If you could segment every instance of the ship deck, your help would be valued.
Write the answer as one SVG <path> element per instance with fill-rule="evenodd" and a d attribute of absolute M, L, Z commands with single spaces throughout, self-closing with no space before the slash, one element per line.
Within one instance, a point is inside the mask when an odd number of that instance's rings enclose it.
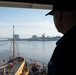
<path fill-rule="evenodd" d="M 8 63 L 0 67 L 0 75 L 49 75 L 47 74 L 48 69 L 47 69 L 47 64 L 41 62 L 36 60 L 29 60 L 29 61 L 27 59 L 24 60 L 24 58 L 21 57 L 14 58 L 14 61 L 11 62 L 9 59 Z M 24 61 L 24 62 L 23 62 Z"/>

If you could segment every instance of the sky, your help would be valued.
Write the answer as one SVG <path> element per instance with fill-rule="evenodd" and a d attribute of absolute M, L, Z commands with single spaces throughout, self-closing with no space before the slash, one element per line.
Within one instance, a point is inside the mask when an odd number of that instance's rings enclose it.
<path fill-rule="evenodd" d="M 13 24 L 15 27 L 15 34 L 19 34 L 19 37 L 22 38 L 29 38 L 33 36 L 31 35 L 38 35 L 36 36 L 41 37 L 43 33 L 44 34 L 45 32 L 45 36 L 53 37 L 54 36 L 62 36 L 62 34 L 58 32 L 56 28 L 55 27 L 53 20 L 53 16 L 50 15 L 46 16 L 44 15 L 47 14 L 50 10 L 39 9 L 27 8 L 21 8 L 7 7 L 0 7 L 0 38 L 4 37 L 2 38 L 8 38 L 12 37 L 13 32 L 12 28 L 13 30 Z"/>

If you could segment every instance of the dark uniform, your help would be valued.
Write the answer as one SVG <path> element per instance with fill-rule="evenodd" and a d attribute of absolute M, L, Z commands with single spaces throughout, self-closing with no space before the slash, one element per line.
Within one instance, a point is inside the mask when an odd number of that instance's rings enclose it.
<path fill-rule="evenodd" d="M 48 69 L 48 75 L 76 75 L 76 68 L 75 70 L 76 66 L 76 26 L 71 29 L 65 34 L 64 35 L 56 44 L 57 46 L 55 49 L 50 61 L 49 60 Z"/>

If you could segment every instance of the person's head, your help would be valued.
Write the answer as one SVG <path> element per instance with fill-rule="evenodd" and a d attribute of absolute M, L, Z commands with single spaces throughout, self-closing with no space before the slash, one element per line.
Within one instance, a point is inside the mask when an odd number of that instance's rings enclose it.
<path fill-rule="evenodd" d="M 58 31 L 64 34 L 65 33 L 71 28 L 75 25 L 76 25 L 76 4 L 74 0 L 69 1 L 71 0 L 52 0 L 53 7 L 52 11 L 51 11 L 47 14 L 45 15 L 52 15 L 54 18 L 54 22 L 56 27 Z"/>

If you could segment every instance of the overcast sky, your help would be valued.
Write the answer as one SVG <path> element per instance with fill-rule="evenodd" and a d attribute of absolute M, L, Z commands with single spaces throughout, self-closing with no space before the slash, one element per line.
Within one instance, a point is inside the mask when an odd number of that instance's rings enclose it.
<path fill-rule="evenodd" d="M 45 36 L 51 36 L 49 37 L 54 36 L 62 36 L 62 34 L 58 32 L 54 25 L 53 21 L 53 17 L 51 16 L 46 16 L 44 15 L 50 11 L 50 10 L 39 9 L 35 9 L 21 8 L 13 8 L 9 7 L 11 8 L 5 7 L 0 7 L 0 37 L 12 37 L 12 31 L 13 33 L 12 28 L 13 30 L 13 24 L 15 27 L 15 34 L 19 34 L 20 38 L 28 38 L 33 36 L 31 35 L 36 35 L 40 37 L 40 35 L 41 37 L 44 32 L 45 34 Z"/>

